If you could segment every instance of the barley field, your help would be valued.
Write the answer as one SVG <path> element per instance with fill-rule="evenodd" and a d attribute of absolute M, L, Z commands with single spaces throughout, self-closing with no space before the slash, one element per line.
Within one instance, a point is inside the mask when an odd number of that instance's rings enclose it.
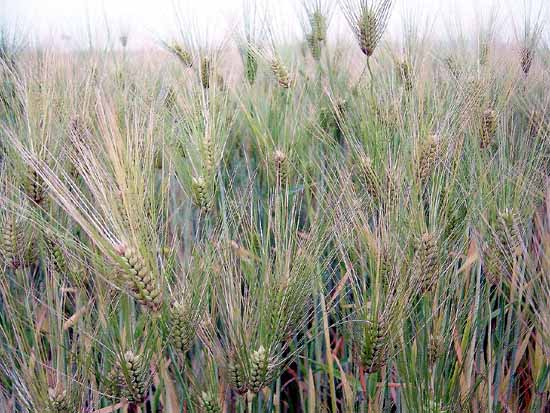
<path fill-rule="evenodd" d="M 392 0 L 303 0 L 299 6 L 300 39 L 289 41 L 261 8 L 248 7 L 228 35 L 216 42 L 185 30 L 146 49 L 127 49 L 128 36 L 122 35 L 112 46 L 64 50 L 0 31 L 0 413 L 367 412 L 377 413 L 550 412 L 550 45 L 544 12 L 514 16 L 515 38 L 498 37 L 492 19 L 474 31 L 452 31 L 438 39 L 421 26 L 404 20 L 402 37 L 388 35 L 387 24 L 395 10 Z M 348 36 L 337 37 L 330 27 L 339 14 Z"/>

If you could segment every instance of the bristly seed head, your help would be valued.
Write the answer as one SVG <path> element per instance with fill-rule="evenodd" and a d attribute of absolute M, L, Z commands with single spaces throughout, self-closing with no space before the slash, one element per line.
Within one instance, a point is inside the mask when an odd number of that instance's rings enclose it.
<path fill-rule="evenodd" d="M 377 18 L 373 11 L 369 10 L 364 10 L 359 23 L 359 39 L 361 51 L 367 56 L 369 57 L 373 54 L 378 42 L 377 35 Z"/>
<path fill-rule="evenodd" d="M 231 357 L 227 369 L 227 374 L 229 383 L 234 390 L 239 394 L 245 394 L 248 390 L 248 385 L 245 374 L 240 362 L 237 358 Z"/>
<path fill-rule="evenodd" d="M 493 142 L 496 135 L 498 123 L 496 111 L 490 108 L 483 112 L 481 122 L 481 134 L 480 147 L 483 149 L 488 148 Z"/>
<path fill-rule="evenodd" d="M 283 151 L 278 149 L 273 154 L 273 161 L 275 168 L 276 178 L 277 182 L 284 184 L 287 182 L 289 175 L 289 171 L 290 167 L 288 158 Z"/>
<path fill-rule="evenodd" d="M 432 174 L 435 167 L 439 159 L 439 137 L 436 135 L 431 135 L 424 143 L 421 148 L 418 167 L 418 175 L 422 184 L 424 184 Z"/>
<path fill-rule="evenodd" d="M 319 61 L 321 57 L 321 43 L 315 35 L 314 33 L 311 33 L 306 35 L 306 40 L 310 50 L 312 56 L 315 61 Z"/>
<path fill-rule="evenodd" d="M 129 401 L 135 403 L 142 403 L 146 398 L 150 381 L 150 369 L 142 355 L 135 354 L 131 351 L 127 351 L 121 360 L 114 365 L 109 376 L 112 388 L 111 391 L 113 395 L 125 397 Z"/>
<path fill-rule="evenodd" d="M 369 374 L 377 372 L 385 365 L 387 357 L 387 331 L 386 331 L 383 320 L 372 319 L 367 321 L 362 330 L 362 333 L 359 339 L 356 343 L 356 350 L 359 361 Z"/>
<path fill-rule="evenodd" d="M 485 276 L 490 283 L 497 286 L 502 280 L 504 276 L 511 274 L 513 270 L 514 259 L 522 255 L 523 239 L 521 228 L 520 218 L 514 210 L 507 209 L 498 212 L 493 234 L 489 239 L 484 251 L 484 272 Z"/>
<path fill-rule="evenodd" d="M 190 348 L 195 337 L 196 326 L 194 320 L 192 310 L 182 303 L 175 302 L 170 309 L 170 332 L 173 343 L 173 347 L 182 353 L 186 353 Z"/>
<path fill-rule="evenodd" d="M 282 88 L 287 89 L 291 87 L 291 81 L 290 76 L 288 71 L 279 58 L 274 58 L 271 63 L 271 67 L 272 71 L 276 78 L 278 83 Z"/>
<path fill-rule="evenodd" d="M 517 213 L 514 210 L 506 209 L 498 212 L 498 216 L 497 235 L 501 244 L 508 247 L 510 252 L 514 257 L 522 254 L 523 237 L 521 231 L 520 219 Z"/>
<path fill-rule="evenodd" d="M 209 131 L 207 130 L 201 143 L 201 153 L 203 164 L 203 169 L 205 177 L 212 177 L 214 173 L 215 169 L 215 153 L 214 142 L 211 136 Z"/>
<path fill-rule="evenodd" d="M 28 197 L 32 200 L 34 204 L 39 206 L 43 204 L 46 200 L 46 195 L 47 189 L 45 184 L 42 178 L 34 169 L 30 169 L 26 178 L 25 186 L 25 190 Z"/>
<path fill-rule="evenodd" d="M 191 54 L 187 51 L 179 44 L 175 43 L 169 48 L 172 52 L 180 61 L 185 67 L 190 68 L 193 66 L 193 60 Z"/>
<path fill-rule="evenodd" d="M 318 42 L 322 42 L 326 40 L 327 32 L 327 19 L 320 10 L 316 10 L 311 14 L 310 19 L 310 23 L 312 30 L 312 34 Z"/>
<path fill-rule="evenodd" d="M 258 68 L 258 62 L 256 54 L 252 48 L 249 45 L 246 50 L 245 57 L 245 72 L 246 78 L 251 86 L 255 81 L 256 77 Z"/>
<path fill-rule="evenodd" d="M 378 200 L 380 196 L 380 182 L 376 173 L 372 165 L 372 160 L 367 156 L 362 156 L 360 159 L 360 163 L 362 175 L 365 183 L 365 187 L 370 196 L 375 200 Z"/>
<path fill-rule="evenodd" d="M 435 237 L 431 232 L 427 232 L 422 235 L 417 251 L 418 263 L 418 269 L 420 273 L 419 281 L 420 283 L 420 292 L 425 293 L 431 290 L 437 281 L 438 272 L 437 257 L 437 246 Z"/>
<path fill-rule="evenodd" d="M 428 362 L 432 367 L 441 355 L 443 350 L 443 339 L 440 335 L 432 334 L 428 345 Z"/>
<path fill-rule="evenodd" d="M 196 206 L 202 210 L 200 211 L 207 212 L 211 210 L 212 204 L 212 195 L 210 191 L 206 180 L 203 176 L 200 176 L 192 179 L 192 189 L 193 199 Z"/>
<path fill-rule="evenodd" d="M 399 62 L 397 66 L 398 74 L 401 80 L 402 81 L 406 91 L 409 92 L 413 89 L 413 85 L 412 70 L 411 66 L 406 60 Z"/>
<path fill-rule="evenodd" d="M 35 257 L 33 257 L 34 251 L 34 244 L 31 231 L 25 219 L 15 213 L 11 212 L 3 215 L 0 224 L 1 233 L 0 238 L 0 253 L 8 265 L 15 269 L 20 267 L 33 261 Z"/>
<path fill-rule="evenodd" d="M 526 77 L 529 73 L 533 62 L 534 54 L 533 50 L 529 47 L 523 47 L 521 51 L 521 63 L 522 71 Z"/>
<path fill-rule="evenodd" d="M 207 413 L 221 413 L 221 408 L 219 404 L 219 402 L 215 396 L 209 392 L 205 392 L 203 391 L 200 396 L 200 402 L 201 406 L 204 410 Z"/>
<path fill-rule="evenodd" d="M 45 242 L 49 252 L 50 256 L 51 263 L 53 264 L 53 267 L 58 274 L 65 275 L 67 272 L 67 265 L 65 255 L 58 240 L 57 240 L 53 234 L 45 234 Z"/>
<path fill-rule="evenodd" d="M 258 393 L 261 389 L 263 387 L 267 384 L 270 366 L 269 365 L 269 354 L 263 346 L 260 346 L 257 350 L 252 353 L 250 360 L 249 383 L 249 390 L 254 393 Z"/>
<path fill-rule="evenodd" d="M 162 302 L 162 296 L 158 285 L 153 273 L 148 267 L 145 261 L 136 249 L 135 249 L 122 244 L 118 246 L 117 251 L 123 262 L 122 273 L 133 295 L 138 302 L 152 311 L 156 312 L 160 309 Z"/>
<path fill-rule="evenodd" d="M 72 413 L 78 410 L 74 405 L 73 401 L 67 391 L 60 388 L 55 389 L 48 389 L 49 396 L 47 413 Z"/>
<path fill-rule="evenodd" d="M 530 137 L 534 138 L 538 136 L 540 132 L 544 127 L 544 123 L 545 123 L 544 117 L 541 112 L 537 110 L 533 110 L 529 119 L 529 131 Z"/>
<path fill-rule="evenodd" d="M 200 73 L 200 75 L 201 83 L 204 89 L 208 89 L 210 87 L 211 71 L 212 70 L 211 66 L 211 62 L 208 56 L 203 56 L 201 60 Z"/>

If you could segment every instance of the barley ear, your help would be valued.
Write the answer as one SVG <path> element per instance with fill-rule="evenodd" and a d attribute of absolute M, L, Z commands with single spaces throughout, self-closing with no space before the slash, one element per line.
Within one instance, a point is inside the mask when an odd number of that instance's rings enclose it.
<path fill-rule="evenodd" d="M 377 45 L 377 23 L 378 25 L 377 18 L 373 11 L 369 9 L 365 9 L 362 14 L 359 21 L 359 40 L 361 51 L 368 57 L 372 56 Z"/>
<path fill-rule="evenodd" d="M 123 244 L 116 248 L 123 264 L 121 269 L 124 277 L 130 288 L 133 295 L 138 302 L 152 311 L 156 312 L 160 309 L 162 302 L 162 298 L 161 293 L 153 272 L 149 269 L 145 261 L 136 249 Z"/>
<path fill-rule="evenodd" d="M 480 147 L 483 149 L 488 148 L 494 141 L 496 135 L 498 123 L 497 114 L 495 110 L 489 108 L 483 112 L 481 122 L 481 134 Z"/>
<path fill-rule="evenodd" d="M 182 353 L 186 353 L 190 348 L 195 337 L 196 326 L 194 325 L 191 312 L 183 303 L 174 303 L 170 309 L 170 321 L 169 323 L 172 342 L 173 347 Z"/>
<path fill-rule="evenodd" d="M 417 251 L 419 276 L 420 290 L 423 293 L 429 292 L 433 287 L 437 280 L 438 273 L 437 258 L 437 246 L 434 234 L 427 232 L 422 235 Z"/>
<path fill-rule="evenodd" d="M 78 410 L 74 404 L 70 396 L 67 391 L 60 388 L 50 389 L 49 390 L 48 408 L 47 413 L 72 413 Z"/>
<path fill-rule="evenodd" d="M 291 87 L 291 81 L 290 76 L 288 71 L 279 58 L 275 57 L 271 63 L 271 68 L 274 75 L 278 83 L 282 88 L 287 89 Z"/>
<path fill-rule="evenodd" d="M 276 150 L 273 154 L 273 160 L 275 171 L 276 181 L 282 185 L 285 185 L 288 181 L 289 176 L 290 166 L 288 158 L 285 153 L 281 150 Z"/>
<path fill-rule="evenodd" d="M 217 399 L 215 395 L 214 395 L 209 392 L 205 392 L 203 391 L 199 398 L 201 408 L 207 413 L 221 413 L 221 408 Z"/>
<path fill-rule="evenodd" d="M 227 368 L 227 377 L 228 381 L 231 386 L 238 394 L 243 395 L 247 393 L 248 389 L 248 385 L 245 373 L 239 360 L 235 357 L 230 357 L 230 359 Z"/>
<path fill-rule="evenodd" d="M 192 185 L 192 190 L 193 200 L 196 206 L 202 210 L 200 211 L 206 212 L 210 211 L 212 204 L 212 196 L 211 191 L 208 185 L 206 179 L 202 176 L 196 177 L 198 178 L 193 178 Z"/>
<path fill-rule="evenodd" d="M 260 346 L 257 350 L 253 352 L 250 358 L 249 385 L 249 390 L 254 393 L 258 393 L 261 389 L 267 383 L 269 370 L 269 354 L 263 346 Z"/>
<path fill-rule="evenodd" d="M 128 351 L 124 354 L 122 363 L 118 367 L 121 375 L 118 376 L 121 396 L 126 398 L 131 402 L 140 403 L 145 400 L 148 387 L 150 371 L 142 355 L 134 354 L 132 351 Z"/>
<path fill-rule="evenodd" d="M 368 373 L 374 373 L 380 370 L 385 365 L 387 356 L 387 348 L 386 337 L 388 332 L 386 331 L 385 324 L 382 320 L 376 317 L 367 322 L 363 328 L 363 333 L 361 339 L 358 344 L 358 355 L 361 365 L 365 368 Z"/>
<path fill-rule="evenodd" d="M 204 89 L 208 89 L 210 86 L 211 74 L 212 70 L 210 58 L 206 56 L 205 56 L 201 58 L 200 71 L 200 77 L 201 83 Z"/>
<path fill-rule="evenodd" d="M 418 163 L 418 176 L 422 184 L 425 184 L 432 174 L 435 167 L 439 159 L 439 152 L 440 148 L 439 143 L 439 139 L 437 135 L 431 135 L 422 146 L 420 151 L 420 155 Z"/>

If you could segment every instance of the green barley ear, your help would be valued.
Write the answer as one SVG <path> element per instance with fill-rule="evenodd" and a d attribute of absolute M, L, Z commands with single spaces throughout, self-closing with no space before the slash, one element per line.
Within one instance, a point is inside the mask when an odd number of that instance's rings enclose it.
<path fill-rule="evenodd" d="M 271 62 L 271 68 L 274 75 L 278 83 L 282 88 L 287 89 L 291 87 L 291 81 L 289 73 L 287 69 L 278 57 L 275 57 Z"/>
<path fill-rule="evenodd" d="M 377 372 L 385 365 L 388 354 L 387 353 L 387 341 L 386 343 L 387 332 L 383 320 L 376 317 L 366 322 L 365 326 L 362 329 L 362 334 L 356 344 L 356 354 L 361 364 L 369 374 Z"/>
<path fill-rule="evenodd" d="M 392 261 L 390 256 L 389 249 L 387 243 L 382 243 L 377 250 L 378 270 L 381 277 L 382 281 L 387 286 L 390 279 L 392 274 Z"/>
<path fill-rule="evenodd" d="M 152 311 L 157 312 L 160 308 L 162 304 L 162 296 L 156 279 L 153 273 L 148 267 L 145 261 L 137 250 L 124 244 L 120 244 L 117 249 L 120 258 L 122 263 L 121 267 L 121 272 L 133 295 L 138 302 Z"/>
<path fill-rule="evenodd" d="M 260 346 L 257 350 L 252 353 L 250 357 L 249 384 L 249 390 L 253 393 L 258 393 L 266 384 L 269 380 L 268 376 L 270 372 L 270 363 L 269 354 L 263 346 Z"/>
<path fill-rule="evenodd" d="M 11 211 L 7 211 L 0 218 L 0 228 L 1 232 L 0 239 L 0 253 L 8 265 L 14 269 L 33 262 L 34 247 L 34 243 L 32 231 L 24 215 Z"/>
<path fill-rule="evenodd" d="M 343 127 L 343 123 L 344 117 L 348 109 L 348 104 L 346 100 L 339 98 L 334 103 L 329 106 L 325 106 L 323 105 L 319 111 L 319 124 L 321 128 L 324 131 L 328 133 L 332 133 L 336 132 L 337 136 L 341 136 L 344 134 Z"/>
<path fill-rule="evenodd" d="M 397 66 L 398 75 L 402 82 L 406 91 L 409 92 L 413 89 L 413 75 L 411 65 L 406 61 L 400 61 Z"/>
<path fill-rule="evenodd" d="M 212 204 L 212 195 L 206 180 L 202 175 L 192 179 L 192 190 L 193 200 L 196 206 L 206 213 L 211 210 Z"/>
<path fill-rule="evenodd" d="M 221 413 L 222 409 L 216 396 L 209 392 L 203 391 L 199 398 L 200 405 L 204 412 L 209 413 Z"/>
<path fill-rule="evenodd" d="M 273 163 L 275 168 L 276 180 L 279 183 L 283 185 L 287 183 L 289 176 L 290 166 L 288 158 L 285 153 L 281 150 L 276 150 L 273 154 Z"/>
<path fill-rule="evenodd" d="M 169 323 L 170 331 L 170 339 L 171 337 L 173 347 L 184 354 L 190 349 L 196 334 L 196 326 L 193 320 L 192 310 L 182 303 L 176 302 L 170 307 L 170 319 Z"/>
<path fill-rule="evenodd" d="M 320 61 L 322 50 L 327 38 L 328 25 L 331 8 L 324 0 L 303 0 L 306 19 L 304 22 L 304 29 L 306 33 L 306 43 L 308 46 L 312 56 L 315 61 Z"/>
<path fill-rule="evenodd" d="M 168 46 L 168 50 L 174 54 L 185 67 L 190 68 L 193 66 L 193 62 L 192 55 L 186 50 L 185 50 L 183 46 L 177 43 L 175 43 L 170 46 Z"/>
<path fill-rule="evenodd" d="M 251 47 L 247 46 L 245 54 L 245 63 L 244 61 L 245 69 L 245 75 L 248 82 L 252 85 L 255 81 L 257 75 L 258 65 L 258 59 L 257 55 Z"/>
<path fill-rule="evenodd" d="M 306 41 L 307 43 L 312 56 L 315 61 L 319 61 L 320 60 L 322 51 L 321 50 L 321 42 L 316 36 L 314 33 L 310 33 L 306 35 Z"/>
<path fill-rule="evenodd" d="M 418 176 L 422 184 L 426 183 L 426 181 L 430 178 L 437 163 L 439 158 L 439 137 L 436 135 L 431 135 L 423 144 L 421 148 L 420 153 L 418 164 Z"/>
<path fill-rule="evenodd" d="M 111 372 L 112 383 L 115 388 L 113 394 L 124 398 L 133 403 L 142 403 L 146 398 L 150 380 L 150 371 L 149 367 L 144 359 L 143 355 L 136 354 L 131 351 L 127 351 L 123 356 L 121 360 L 115 363 Z"/>
<path fill-rule="evenodd" d="M 487 39 L 482 39 L 479 46 L 479 63 L 482 67 L 483 66 L 487 64 L 489 60 L 490 49 L 489 40 Z"/>
<path fill-rule="evenodd" d="M 435 334 L 431 334 L 430 337 L 427 354 L 428 356 L 428 361 L 431 366 L 433 366 L 442 354 L 444 347 L 443 338 L 439 335 Z"/>
<path fill-rule="evenodd" d="M 521 67 L 524 74 L 526 77 L 529 73 L 533 62 L 534 55 L 534 51 L 531 47 L 523 46 L 521 52 Z"/>
<path fill-rule="evenodd" d="M 352 29 L 359 44 L 361 51 L 368 57 L 372 56 L 380 41 L 386 29 L 390 17 L 393 0 L 364 1 L 362 0 L 342 0 L 342 10 L 347 21 Z"/>
<path fill-rule="evenodd" d="M 529 136 L 533 138 L 537 137 L 541 131 L 544 127 L 544 117 L 541 112 L 542 111 L 537 110 L 533 110 L 529 118 Z"/>
<path fill-rule="evenodd" d="M 173 111 L 176 106 L 177 102 L 177 94 L 173 87 L 172 86 L 168 86 L 167 90 L 164 92 L 162 101 L 164 106 L 171 112 Z"/>
<path fill-rule="evenodd" d="M 437 263 L 437 256 L 438 256 L 436 240 L 434 234 L 427 232 L 422 235 L 422 236 L 418 246 L 417 255 L 419 276 L 420 290 L 421 293 L 429 292 L 437 281 L 438 272 Z"/>
<path fill-rule="evenodd" d="M 447 69 L 452 76 L 456 79 L 460 79 L 462 75 L 462 72 L 459 64 L 454 56 L 449 56 L 443 60 Z"/>
<path fill-rule="evenodd" d="M 315 10 L 312 14 L 310 18 L 310 22 L 312 29 L 313 35 L 318 41 L 322 42 L 326 40 L 328 26 L 326 17 L 321 10 Z"/>
<path fill-rule="evenodd" d="M 483 112 L 481 120 L 481 133 L 480 146 L 482 149 L 487 148 L 492 144 L 496 136 L 497 129 L 498 123 L 497 114 L 495 110 L 489 108 Z"/>
<path fill-rule="evenodd" d="M 62 275 L 67 274 L 67 264 L 64 252 L 58 239 L 54 235 L 54 234 L 50 232 L 45 235 L 44 239 L 47 249 L 49 253 L 50 259 L 54 269 L 57 273 Z"/>
<path fill-rule="evenodd" d="M 203 169 L 206 177 L 211 177 L 215 174 L 215 156 L 214 143 L 209 130 L 205 130 L 205 134 L 200 146 L 200 150 L 203 164 Z"/>
<path fill-rule="evenodd" d="M 24 188 L 27 195 L 36 205 L 40 206 L 44 204 L 46 200 L 47 189 L 45 184 L 43 180 L 40 176 L 34 169 L 29 169 L 25 182 Z"/>
<path fill-rule="evenodd" d="M 484 253 L 483 270 L 485 277 L 490 284 L 495 285 L 499 285 L 506 271 L 506 269 L 497 246 L 492 243 L 484 249 Z"/>
<path fill-rule="evenodd" d="M 501 243 L 506 246 L 511 254 L 515 257 L 521 255 L 522 251 L 523 237 L 521 231 L 521 226 L 518 214 L 514 210 L 506 209 L 503 211 L 499 211 L 498 218 L 497 235 Z"/>
<path fill-rule="evenodd" d="M 484 251 L 484 272 L 487 279 L 492 285 L 497 285 L 501 282 L 503 277 L 511 273 L 514 259 L 522 255 L 523 237 L 521 231 L 521 226 L 519 217 L 514 210 L 506 209 L 497 213 L 497 219 L 494 227 L 494 231 L 490 238 Z"/>
<path fill-rule="evenodd" d="M 380 185 L 380 181 L 372 165 L 372 160 L 367 156 L 362 156 L 360 159 L 360 166 L 362 174 L 366 189 L 369 194 L 374 200 L 378 200 L 380 196 L 380 191 L 381 187 Z"/>
<path fill-rule="evenodd" d="M 49 396 L 48 405 L 48 409 L 47 413 L 72 413 L 78 410 L 74 404 L 72 399 L 66 390 L 60 388 L 55 389 L 48 389 Z"/>
<path fill-rule="evenodd" d="M 377 26 L 378 24 L 376 16 L 372 10 L 365 10 L 360 18 L 359 27 L 359 39 L 361 51 L 367 56 L 372 56 L 377 45 Z"/>
<path fill-rule="evenodd" d="M 231 356 L 227 368 L 227 378 L 230 385 L 238 394 L 242 395 L 247 393 L 248 389 L 248 385 L 245 372 L 240 361 L 236 356 Z"/>
<path fill-rule="evenodd" d="M 201 83 L 204 89 L 208 89 L 210 87 L 210 83 L 212 71 L 211 62 L 210 58 L 208 56 L 204 56 L 201 58 L 200 71 L 200 75 Z"/>

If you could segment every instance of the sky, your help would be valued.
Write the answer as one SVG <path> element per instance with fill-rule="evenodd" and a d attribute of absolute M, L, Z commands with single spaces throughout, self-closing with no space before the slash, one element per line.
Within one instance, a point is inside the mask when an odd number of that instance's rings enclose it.
<path fill-rule="evenodd" d="M 92 32 L 95 37 L 105 36 L 108 27 L 112 39 L 118 39 L 121 34 L 127 34 L 129 47 L 137 47 L 159 39 L 177 38 L 177 27 L 192 26 L 211 37 L 222 36 L 237 24 L 243 12 L 243 0 L 0 0 L 0 16 L 7 25 L 44 42 L 68 46 L 81 44 Z M 492 13 L 496 11 L 498 31 L 505 36 L 512 37 L 522 22 L 526 2 L 531 5 L 531 13 L 536 14 L 546 2 L 550 9 L 550 0 L 396 0 L 389 31 L 395 34 L 401 29 L 403 16 L 413 16 L 418 23 L 429 26 L 432 35 L 447 34 L 449 27 L 457 27 L 459 21 L 465 30 L 487 22 Z M 255 0 L 269 8 L 271 15 L 277 16 L 278 27 L 299 28 L 296 15 L 303 0 Z M 346 32 L 346 25 L 341 15 L 335 11 L 332 28 L 337 34 Z M 338 0 L 325 0 L 336 5 Z M 176 15 L 180 15 L 179 24 L 176 24 Z"/>

